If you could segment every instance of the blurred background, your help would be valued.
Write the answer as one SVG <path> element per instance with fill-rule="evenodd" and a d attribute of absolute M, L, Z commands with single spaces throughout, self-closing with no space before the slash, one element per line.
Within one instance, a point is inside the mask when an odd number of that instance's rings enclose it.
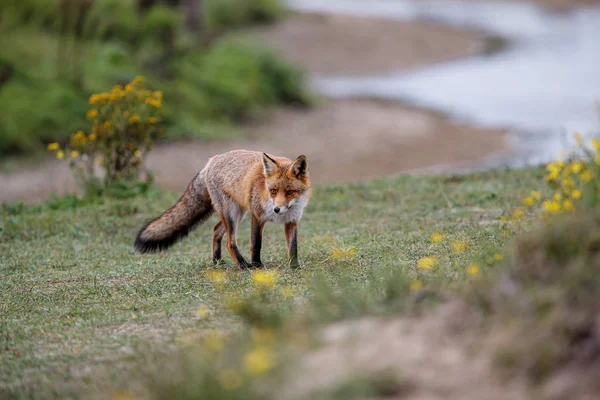
<path fill-rule="evenodd" d="M 593 0 L 540 0 L 503 2 L 424 0 L 69 0 L 0 0 L 0 202 L 45 200 L 54 192 L 61 194 L 77 190 L 67 165 L 46 152 L 49 143 L 65 144 L 74 132 L 91 129 L 86 114 L 90 95 L 106 91 L 139 75 L 146 77 L 150 88 L 164 93 L 164 135 L 148 157 L 149 168 L 154 171 L 159 186 L 180 191 L 212 155 L 235 148 L 257 149 L 289 157 L 307 154 L 315 181 L 324 183 L 357 182 L 404 172 L 416 173 L 518 165 L 548 161 L 570 147 L 572 132 L 594 135 L 598 130 L 594 101 L 600 98 L 600 11 Z"/>

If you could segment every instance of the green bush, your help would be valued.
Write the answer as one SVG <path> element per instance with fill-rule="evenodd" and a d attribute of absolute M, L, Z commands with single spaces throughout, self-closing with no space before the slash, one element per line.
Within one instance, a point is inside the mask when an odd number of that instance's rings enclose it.
<path fill-rule="evenodd" d="M 176 31 L 181 22 L 180 14 L 177 10 L 161 5 L 159 5 L 152 8 L 144 17 L 142 27 L 142 33 L 145 39 L 148 40 L 157 41 L 162 43 L 165 42 L 165 37 L 171 35 L 174 37 Z"/>
<path fill-rule="evenodd" d="M 311 101 L 303 87 L 303 75 L 299 70 L 278 59 L 273 53 L 232 40 L 222 40 L 203 58 L 192 58 L 180 65 L 178 71 L 185 81 L 193 82 L 200 91 L 199 95 L 192 99 L 201 116 L 209 119 L 239 121 L 257 114 L 266 106 L 279 103 L 307 105 Z"/>
<path fill-rule="evenodd" d="M 493 275 L 473 286 L 472 295 L 489 317 L 490 331 L 495 331 L 499 344 L 496 349 L 496 362 L 501 371 L 508 376 L 525 376 L 534 383 L 541 382 L 564 366 L 584 366 L 597 361 L 600 353 L 600 336 L 596 324 L 600 301 L 600 213 L 596 211 L 557 216 L 542 227 L 524 236 L 517 244 L 513 260 L 499 276 Z"/>
<path fill-rule="evenodd" d="M 45 143 L 64 140 L 70 132 L 77 130 L 85 125 L 85 113 L 87 109 L 87 99 L 68 85 L 59 82 L 39 81 L 20 79 L 12 79 L 0 87 L 0 135 L 0 154 L 38 151 Z"/>
<path fill-rule="evenodd" d="M 262 23 L 271 22 L 279 18 L 284 13 L 284 8 L 279 0 L 207 0 L 205 8 L 207 29 L 212 33 L 219 33 L 229 29 L 242 27 L 254 23 Z"/>
<path fill-rule="evenodd" d="M 119 40 L 128 43 L 135 42 L 139 34 L 139 22 L 137 13 L 136 0 L 96 0 L 91 10 L 86 26 L 86 32 L 88 36 L 104 40 Z"/>

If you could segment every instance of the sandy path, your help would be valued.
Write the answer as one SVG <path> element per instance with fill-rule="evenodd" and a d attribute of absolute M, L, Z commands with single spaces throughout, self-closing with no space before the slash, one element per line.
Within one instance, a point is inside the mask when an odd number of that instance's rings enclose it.
<path fill-rule="evenodd" d="M 172 190 L 183 190 L 188 182 L 213 154 L 237 148 L 256 149 L 290 157 L 305 153 L 309 159 L 313 180 L 318 183 L 355 182 L 441 164 L 473 164 L 488 154 L 505 151 L 503 132 L 460 126 L 437 114 L 394 103 L 365 99 L 328 100 L 310 110 L 276 109 L 265 122 L 246 127 L 246 137 L 259 138 L 222 142 L 193 142 L 165 144 L 157 147 L 149 156 L 149 167 L 155 171 L 158 184 Z M 294 17 L 255 33 L 258 41 L 281 51 L 286 58 L 301 65 L 310 73 L 345 74 L 362 74 L 413 68 L 459 57 L 466 57 L 485 50 L 486 44 L 481 34 L 437 26 L 432 23 L 403 23 L 343 16 L 324 17 L 309 15 Z M 49 160 L 9 173 L 0 173 L 0 203 L 23 200 L 38 201 L 49 197 L 52 192 L 61 194 L 74 191 L 76 187 L 66 165 L 55 160 Z"/>

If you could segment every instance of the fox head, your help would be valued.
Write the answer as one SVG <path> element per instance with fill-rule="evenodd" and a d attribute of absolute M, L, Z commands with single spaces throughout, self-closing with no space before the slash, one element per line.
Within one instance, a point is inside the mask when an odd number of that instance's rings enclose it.
<path fill-rule="evenodd" d="M 302 155 L 292 162 L 277 161 L 265 153 L 263 153 L 263 162 L 266 186 L 270 197 L 273 201 L 274 211 L 277 214 L 285 214 L 295 206 L 304 206 L 308 198 L 310 185 L 308 166 L 306 157 Z"/>

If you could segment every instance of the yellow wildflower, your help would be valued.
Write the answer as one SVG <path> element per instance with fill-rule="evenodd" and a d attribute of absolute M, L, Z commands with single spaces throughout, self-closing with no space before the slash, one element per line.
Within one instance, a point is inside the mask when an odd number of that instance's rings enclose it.
<path fill-rule="evenodd" d="M 580 174 L 580 176 L 581 180 L 587 183 L 588 182 L 592 181 L 593 177 L 593 174 L 588 170 L 587 170 Z"/>
<path fill-rule="evenodd" d="M 137 158 L 141 158 L 142 154 L 143 153 L 139 150 L 137 150 L 134 152 L 134 156 Z"/>
<path fill-rule="evenodd" d="M 64 158 L 64 152 L 62 150 L 58 150 L 60 151 L 57 151 L 56 155 L 57 159 L 61 160 L 62 159 Z"/>
<path fill-rule="evenodd" d="M 561 208 L 560 204 L 556 201 L 545 200 L 543 204 L 543 207 L 546 212 L 556 214 L 560 212 Z"/>
<path fill-rule="evenodd" d="M 247 371 L 250 375 L 256 376 L 261 375 L 271 370 L 275 366 L 276 362 L 276 358 L 273 350 L 267 347 L 262 346 L 256 348 L 252 350 L 244 356 L 243 361 L 244 366 Z"/>
<path fill-rule="evenodd" d="M 530 196 L 536 200 L 539 200 L 541 197 L 541 193 L 538 191 L 532 191 L 530 195 L 532 195 Z"/>
<path fill-rule="evenodd" d="M 148 123 L 151 124 L 156 124 L 158 122 L 158 118 L 156 117 L 152 117 L 148 118 Z"/>
<path fill-rule="evenodd" d="M 98 116 L 98 110 L 94 109 L 89 109 L 87 113 L 87 118 L 94 118 Z"/>
<path fill-rule="evenodd" d="M 573 162 L 571 166 L 571 171 L 576 174 L 580 173 L 583 169 L 584 168 L 584 164 L 581 162 Z"/>
<path fill-rule="evenodd" d="M 480 272 L 480 268 L 477 263 L 473 263 L 469 265 L 467 271 L 469 275 L 474 276 L 478 275 Z"/>
<path fill-rule="evenodd" d="M 139 120 L 139 115 L 136 113 L 132 115 L 129 119 L 129 123 L 132 124 L 133 124 Z"/>
<path fill-rule="evenodd" d="M 574 206 L 571 200 L 568 199 L 563 202 L 563 209 L 568 212 L 568 211 L 572 211 L 574 208 Z"/>
<path fill-rule="evenodd" d="M 421 290 L 423 287 L 423 283 L 419 280 L 415 280 L 413 281 L 412 281 L 410 286 L 410 290 L 414 292 Z"/>
<path fill-rule="evenodd" d="M 96 140 L 97 136 L 95 133 L 91 133 L 88 137 L 89 142 L 90 141 L 92 141 Z"/>
<path fill-rule="evenodd" d="M 78 157 L 80 153 L 78 151 L 74 150 L 72 151 L 71 152 L 71 156 L 72 158 L 76 158 Z"/>
<path fill-rule="evenodd" d="M 524 215 L 524 209 L 522 208 L 515 208 L 512 213 L 512 217 L 515 219 L 519 219 L 523 217 Z"/>
<path fill-rule="evenodd" d="M 47 145 L 47 149 L 50 151 L 54 151 L 59 149 L 59 144 L 56 142 L 54 142 Z"/>
<path fill-rule="evenodd" d="M 562 194 L 558 193 L 555 193 L 553 196 L 553 200 L 558 202 L 559 201 L 562 199 Z"/>
<path fill-rule="evenodd" d="M 343 259 L 352 259 L 356 258 L 358 252 L 356 248 L 354 247 L 343 248 L 339 247 L 335 247 L 331 249 L 331 255 L 334 259 L 338 260 Z"/>
<path fill-rule="evenodd" d="M 206 278 L 212 282 L 214 286 L 221 286 L 226 282 L 227 278 L 227 274 L 224 271 L 220 270 L 212 269 L 205 272 L 205 274 Z"/>
<path fill-rule="evenodd" d="M 89 99 L 89 103 L 91 104 L 95 104 L 102 100 L 104 96 L 96 94 L 92 94 Z"/>
<path fill-rule="evenodd" d="M 581 190 L 576 189 L 572 191 L 571 196 L 573 199 L 577 199 L 581 198 L 582 194 Z"/>
<path fill-rule="evenodd" d="M 558 179 L 560 173 L 558 170 L 554 170 L 547 174 L 544 179 L 547 181 L 554 181 Z"/>
<path fill-rule="evenodd" d="M 452 244 L 452 249 L 456 252 L 464 252 L 467 248 L 467 243 L 464 241 L 454 241 Z M 514 213 L 513 211 L 513 215 L 514 217 Z"/>
<path fill-rule="evenodd" d="M 145 103 L 151 106 L 156 108 L 160 108 L 162 105 L 162 101 L 157 99 L 147 99 L 146 98 Z"/>
<path fill-rule="evenodd" d="M 600 140 L 597 138 L 592 138 L 592 144 L 595 149 L 596 152 L 600 152 Z"/>
<path fill-rule="evenodd" d="M 103 127 L 105 130 L 109 129 L 112 125 L 111 121 L 107 121 L 103 123 Z"/>
<path fill-rule="evenodd" d="M 204 319 L 208 318 L 210 314 L 210 310 L 208 306 L 204 305 L 201 305 L 195 312 L 196 317 L 199 319 Z"/>
<path fill-rule="evenodd" d="M 505 258 L 504 257 L 502 254 L 498 253 L 494 255 L 494 260 L 497 261 L 501 261 Z"/>
<path fill-rule="evenodd" d="M 582 135 L 579 133 L 575 133 L 574 135 L 576 143 L 579 145 L 581 145 L 583 142 L 583 135 Z"/>
<path fill-rule="evenodd" d="M 535 199 L 532 197 L 527 197 L 523 199 L 523 204 L 530 207 L 531 206 L 535 203 Z"/>
<path fill-rule="evenodd" d="M 426 270 L 430 269 L 436 265 L 437 265 L 437 258 L 434 256 L 427 256 L 418 260 L 418 267 L 422 269 Z"/>
<path fill-rule="evenodd" d="M 430 239 L 432 243 L 437 244 L 441 243 L 443 241 L 444 237 L 445 236 L 441 233 L 439 232 L 435 232 L 430 235 Z"/>
<path fill-rule="evenodd" d="M 240 373 L 234 369 L 225 369 L 219 373 L 218 380 L 222 387 L 227 390 L 232 391 L 240 388 L 243 384 L 243 380 Z"/>
<path fill-rule="evenodd" d="M 268 270 L 266 271 L 253 271 L 251 274 L 251 278 L 252 282 L 257 288 L 262 289 L 267 289 L 272 288 L 276 284 L 278 276 L 278 272 L 275 270 Z"/>
<path fill-rule="evenodd" d="M 134 85 L 138 85 L 145 82 L 145 77 L 141 76 L 137 76 L 132 80 L 131 84 Z"/>

